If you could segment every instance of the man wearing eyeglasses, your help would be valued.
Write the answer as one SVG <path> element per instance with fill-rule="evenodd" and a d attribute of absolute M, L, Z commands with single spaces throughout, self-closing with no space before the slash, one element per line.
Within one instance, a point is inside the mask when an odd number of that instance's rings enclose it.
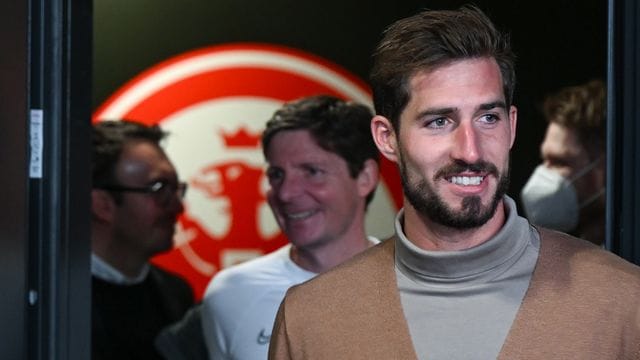
<path fill-rule="evenodd" d="M 176 170 L 161 147 L 159 142 L 167 135 L 157 126 L 148 126 L 130 121 L 104 121 L 94 125 L 92 144 L 92 192 L 91 196 L 92 226 L 92 359 L 160 359 L 153 346 L 153 339 L 163 327 L 180 319 L 194 303 L 192 290 L 184 280 L 149 263 L 151 256 L 170 250 L 177 219 L 184 209 L 181 199 L 186 190 L 186 184 L 179 182 Z"/>

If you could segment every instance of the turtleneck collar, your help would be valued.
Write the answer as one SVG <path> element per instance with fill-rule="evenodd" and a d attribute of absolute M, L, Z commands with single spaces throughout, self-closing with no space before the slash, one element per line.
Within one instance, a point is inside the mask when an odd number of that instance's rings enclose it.
<path fill-rule="evenodd" d="M 406 276 L 419 282 L 427 282 L 431 284 L 452 285 L 472 284 L 489 281 L 499 275 L 517 261 L 530 243 L 529 224 L 525 219 L 517 215 L 515 202 L 509 196 L 504 196 L 506 222 L 496 235 L 479 245 L 468 249 L 456 251 L 429 251 L 419 248 L 406 237 L 402 228 L 403 218 L 403 209 L 398 214 L 395 221 L 395 228 L 399 241 L 396 241 L 396 265 Z"/>

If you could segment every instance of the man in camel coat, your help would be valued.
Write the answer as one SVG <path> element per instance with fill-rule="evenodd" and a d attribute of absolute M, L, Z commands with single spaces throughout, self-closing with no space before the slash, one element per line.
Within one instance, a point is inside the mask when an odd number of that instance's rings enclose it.
<path fill-rule="evenodd" d="M 404 194 L 404 206 L 395 219 L 395 236 L 319 277 L 289 290 L 280 307 L 271 338 L 269 359 L 640 359 L 640 269 L 590 243 L 560 233 L 531 226 L 528 221 L 518 215 L 514 201 L 505 194 L 509 183 L 509 153 L 515 141 L 517 110 L 511 103 L 515 84 L 514 58 L 507 40 L 478 8 L 466 7 L 453 11 L 426 11 L 397 22 L 388 29 L 376 51 L 371 79 L 377 115 L 371 121 L 372 136 L 383 156 L 399 165 Z"/>

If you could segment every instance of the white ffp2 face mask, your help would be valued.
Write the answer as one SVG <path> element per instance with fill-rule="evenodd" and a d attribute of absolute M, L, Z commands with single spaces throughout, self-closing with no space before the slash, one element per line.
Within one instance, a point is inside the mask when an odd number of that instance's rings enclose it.
<path fill-rule="evenodd" d="M 550 169 L 543 165 L 539 165 L 534 171 L 521 192 L 521 197 L 525 213 L 528 219 L 534 224 L 553 229 L 565 232 L 572 231 L 577 225 L 579 216 L 579 210 L 577 196 L 575 189 L 571 182 L 557 172 Z"/>
<path fill-rule="evenodd" d="M 521 197 L 526 215 L 531 222 L 538 225 L 565 232 L 573 231 L 578 223 L 580 209 L 592 203 L 605 193 L 604 188 L 592 195 L 581 204 L 579 204 L 576 191 L 573 182 L 585 175 L 596 167 L 603 157 L 600 157 L 579 171 L 570 179 L 565 178 L 557 172 L 550 169 L 541 164 L 536 168 L 521 192 Z"/>

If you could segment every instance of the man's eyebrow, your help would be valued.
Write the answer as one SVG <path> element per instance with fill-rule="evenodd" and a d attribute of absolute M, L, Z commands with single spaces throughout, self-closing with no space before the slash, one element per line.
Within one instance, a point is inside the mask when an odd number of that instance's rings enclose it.
<path fill-rule="evenodd" d="M 482 104 L 479 106 L 479 110 L 490 110 L 495 108 L 499 108 L 506 109 L 506 103 L 503 101 L 499 101 L 501 100 L 497 101 L 496 101 L 488 103 Z"/>
<path fill-rule="evenodd" d="M 425 116 L 442 115 L 446 115 L 454 113 L 458 111 L 458 107 L 444 107 L 440 108 L 430 108 L 423 111 L 418 114 L 417 118 L 421 118 Z M 481 104 L 477 108 L 482 111 L 490 110 L 495 108 L 499 108 L 506 109 L 506 104 L 503 100 L 498 100 L 492 102 Z"/>
<path fill-rule="evenodd" d="M 445 107 L 441 108 L 430 108 L 423 111 L 418 114 L 417 118 L 421 118 L 426 116 L 439 115 L 445 115 L 453 113 L 454 113 L 459 110 L 458 109 L 454 107 Z"/>

